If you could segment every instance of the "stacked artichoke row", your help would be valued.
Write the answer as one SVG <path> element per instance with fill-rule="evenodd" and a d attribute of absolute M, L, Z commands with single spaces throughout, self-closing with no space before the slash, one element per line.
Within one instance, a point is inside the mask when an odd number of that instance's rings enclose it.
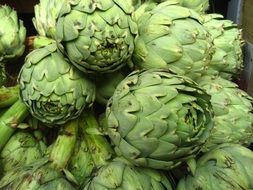
<path fill-rule="evenodd" d="M 24 190 L 63 189 L 102 190 L 111 189 L 152 190 L 181 190 L 185 189 L 202 190 L 222 189 L 226 190 L 253 189 L 253 174 L 250 168 L 253 163 L 253 153 L 250 146 L 253 140 L 253 98 L 239 87 L 235 82 L 243 69 L 242 32 L 233 22 L 216 13 L 208 13 L 209 4 L 208 0 L 123 0 L 40 0 L 34 8 L 34 16 L 31 20 L 37 32 L 33 38 L 33 43 L 30 52 L 26 52 L 26 30 L 16 11 L 8 5 L 0 5 L 0 54 L 0 189 Z M 17 76 L 10 76 L 6 68 L 7 63 L 14 68 L 16 61 L 23 62 Z M 8 85 L 8 77 L 16 77 L 16 85 Z"/>

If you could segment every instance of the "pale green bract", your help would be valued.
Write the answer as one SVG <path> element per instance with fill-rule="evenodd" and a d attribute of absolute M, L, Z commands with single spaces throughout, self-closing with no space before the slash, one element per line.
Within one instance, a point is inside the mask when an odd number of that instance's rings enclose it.
<path fill-rule="evenodd" d="M 174 0 L 158 3 L 145 3 L 136 10 L 133 18 L 137 21 L 139 34 L 136 39 L 135 48 L 133 55 L 134 64 L 139 68 L 168 68 L 181 75 L 184 75 L 193 79 L 194 80 L 202 75 L 210 63 L 211 58 L 213 51 L 213 40 L 211 36 L 204 27 L 202 23 L 203 19 L 198 13 L 193 10 L 179 6 L 178 1 Z"/>
<path fill-rule="evenodd" d="M 13 59 L 20 57 L 23 53 L 25 49 L 26 29 L 23 24 L 23 21 L 19 20 L 18 17 L 17 12 L 13 9 L 7 5 L 0 5 L 0 57 L 0 62 L 7 62 Z"/>
<path fill-rule="evenodd" d="M 86 185 L 83 190 L 96 190 L 100 189 L 107 190 L 130 190 L 128 189 L 135 190 L 173 190 L 169 179 L 161 172 L 155 170 L 144 168 L 131 166 L 119 160 L 116 160 L 100 168 L 95 176 Z"/>
<path fill-rule="evenodd" d="M 115 71 L 127 64 L 132 64 L 131 58 L 134 48 L 134 40 L 137 34 L 137 25 L 131 18 L 134 8 L 132 0 L 84 0 L 77 0 L 73 1 L 68 1 L 62 6 L 64 7 L 60 12 L 56 24 L 56 39 L 59 48 L 70 60 L 77 68 L 86 73 L 102 73 Z"/>
<path fill-rule="evenodd" d="M 222 15 L 218 14 L 207 14 L 203 15 L 204 19 L 204 26 L 212 36 L 214 40 L 214 45 L 215 51 L 212 57 L 211 63 L 205 74 L 212 75 L 218 75 L 222 77 L 230 80 L 238 76 L 242 70 L 243 66 L 243 58 L 242 47 L 244 43 L 242 36 L 242 32 L 239 28 L 237 24 L 233 23 L 233 21 L 225 19 Z"/>
<path fill-rule="evenodd" d="M 239 89 L 238 85 L 231 81 L 229 81 L 220 77 L 209 76 L 205 76 L 198 81 L 199 85 L 211 96 L 211 102 L 214 112 L 214 128 L 211 134 L 202 150 L 202 151 L 206 151 L 220 144 L 227 143 L 234 143 L 243 145 L 248 146 L 253 142 L 253 108 L 252 104 L 253 102 L 253 98 L 244 91 Z"/>
<path fill-rule="evenodd" d="M 178 184 L 177 190 L 195 190 L 199 189 L 206 190 L 212 190 L 216 189 L 225 190 L 247 190 L 253 188 L 253 171 L 251 167 L 253 163 L 253 154 L 251 150 L 237 144 L 226 144 L 226 143 L 216 147 L 216 148 L 200 157 L 197 162 L 193 173 L 186 176 L 181 179 Z"/>
<path fill-rule="evenodd" d="M 20 166 L 24 166 L 32 163 L 43 157 L 46 150 L 46 146 L 43 141 L 37 141 L 33 135 L 28 132 L 21 131 L 17 131 L 16 133 L 12 135 L 12 136 L 4 147 L 0 154 L 0 171 L 4 173 L 13 169 L 16 167 Z"/>
<path fill-rule="evenodd" d="M 31 114 L 35 117 L 43 122 L 50 124 L 62 124 L 79 116 L 83 109 L 92 105 L 95 99 L 95 85 L 68 61 L 62 54 L 57 51 L 56 45 L 53 43 L 49 45 L 32 51 L 26 58 L 25 63 L 21 69 L 18 80 L 20 85 L 20 94 L 23 101 L 29 108 Z"/>
<path fill-rule="evenodd" d="M 104 127 L 115 146 L 115 150 L 118 155 L 121 155 L 137 166 L 143 166 L 158 169 L 171 169 L 179 165 L 190 158 L 195 157 L 209 136 L 210 132 L 213 127 L 212 119 L 213 115 L 210 100 L 210 96 L 189 78 L 171 73 L 167 70 L 159 69 L 153 69 L 145 71 L 137 71 L 133 72 L 120 82 L 107 105 L 106 114 L 107 123 Z"/>

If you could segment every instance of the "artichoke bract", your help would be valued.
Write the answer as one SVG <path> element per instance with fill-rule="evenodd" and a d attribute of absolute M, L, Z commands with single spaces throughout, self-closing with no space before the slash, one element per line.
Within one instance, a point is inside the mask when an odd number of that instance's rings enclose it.
<path fill-rule="evenodd" d="M 11 189 L 14 190 L 28 189 L 31 190 L 50 190 L 48 189 L 57 190 L 75 190 L 74 186 L 69 183 L 64 177 L 64 175 L 60 172 L 54 169 L 47 164 L 46 165 L 47 160 L 43 158 L 34 163 L 26 166 L 20 167 L 15 168 L 6 173 L 4 176 L 0 181 L 0 189 L 5 190 Z"/>
<path fill-rule="evenodd" d="M 59 49 L 64 53 L 77 68 L 84 72 L 91 73 L 112 72 L 122 67 L 127 63 L 131 64 L 131 56 L 134 49 L 134 40 L 137 33 L 137 25 L 131 18 L 134 8 L 132 0 L 124 0 L 126 1 L 118 0 L 83 0 L 79 1 L 68 1 L 62 6 L 64 7 L 59 14 L 56 24 L 56 41 L 57 39 Z"/>
<path fill-rule="evenodd" d="M 170 169 L 193 157 L 197 154 L 208 137 L 213 126 L 212 118 L 213 116 L 210 100 L 210 96 L 189 78 L 171 73 L 167 70 L 157 69 L 151 69 L 146 71 L 136 71 L 127 76 L 117 87 L 112 97 L 107 104 L 106 113 L 106 117 L 107 123 L 104 127 L 115 146 L 116 153 L 124 157 L 137 166 L 142 166 L 160 169 Z"/>
<path fill-rule="evenodd" d="M 7 5 L 0 5 L 0 34 L 0 61 L 3 62 L 7 62 L 13 59 L 20 57 L 23 53 L 25 49 L 26 29 L 23 24 L 23 21 L 19 19 L 16 11 Z"/>
<path fill-rule="evenodd" d="M 134 167 L 118 159 L 115 160 L 106 165 L 100 168 L 94 178 L 90 180 L 84 188 L 84 190 L 97 190 L 99 189 L 108 190 L 112 189 L 117 190 L 129 190 L 127 189 L 136 190 L 173 190 L 169 179 L 161 172 L 155 170 L 144 168 Z"/>
<path fill-rule="evenodd" d="M 239 74 L 243 67 L 243 58 L 242 47 L 244 43 L 242 36 L 242 32 L 237 25 L 233 21 L 224 19 L 223 15 L 217 14 L 207 14 L 203 16 L 204 18 L 204 26 L 212 36 L 214 39 L 214 45 L 215 51 L 212 57 L 211 63 L 207 71 L 206 71 L 208 75 L 219 75 L 224 78 L 228 79 L 235 78 Z"/>
<path fill-rule="evenodd" d="M 209 8 L 209 0 L 180 0 L 182 6 L 192 9 L 198 12 L 199 13 L 204 14 Z"/>
<path fill-rule="evenodd" d="M 63 55 L 57 51 L 57 46 L 53 43 L 49 45 L 35 50 L 26 56 L 25 62 L 19 74 L 18 80 L 20 85 L 20 95 L 22 100 L 28 107 L 33 116 L 45 123 L 52 124 L 62 124 L 79 116 L 83 109 L 92 105 L 95 99 L 95 85 L 87 78 L 80 71 L 70 64 L 68 60 Z"/>
<path fill-rule="evenodd" d="M 41 158 L 44 154 L 46 150 L 46 146 L 43 141 L 37 141 L 33 135 L 27 132 L 19 131 L 17 131 L 9 140 L 7 143 L 4 147 L 0 154 L 0 163 L 2 172 L 6 172 L 15 168 L 15 167 L 27 165 L 32 163 L 36 161 Z"/>
<path fill-rule="evenodd" d="M 211 134 L 202 150 L 202 151 L 206 151 L 215 146 L 219 144 L 226 143 L 234 143 L 241 144 L 246 146 L 250 145 L 253 141 L 253 108 L 252 104 L 253 102 L 253 98 L 244 91 L 239 89 L 238 85 L 231 81 L 229 81 L 220 77 L 206 76 L 198 81 L 198 83 L 211 97 L 211 102 L 214 112 L 214 127 Z"/>
<path fill-rule="evenodd" d="M 253 185 L 253 172 L 251 167 L 253 163 L 253 153 L 251 150 L 237 144 L 223 144 L 216 147 L 216 148 L 200 157 L 196 163 L 195 172 L 186 176 L 179 181 L 177 188 L 177 190 L 193 190 L 200 189 L 205 190 L 224 189 L 230 189 L 239 190 L 248 189 L 252 189 Z"/>
<path fill-rule="evenodd" d="M 133 61 L 138 68 L 168 68 L 181 75 L 185 75 L 193 79 L 200 77 L 210 63 L 211 57 L 213 50 L 212 38 L 202 24 L 203 19 L 198 13 L 193 10 L 179 6 L 178 1 L 170 0 L 171 1 L 166 1 L 159 4 L 146 2 L 136 10 L 133 17 L 136 21 L 138 25 L 138 30 L 139 34 L 136 39 L 135 48 L 133 55 Z"/>

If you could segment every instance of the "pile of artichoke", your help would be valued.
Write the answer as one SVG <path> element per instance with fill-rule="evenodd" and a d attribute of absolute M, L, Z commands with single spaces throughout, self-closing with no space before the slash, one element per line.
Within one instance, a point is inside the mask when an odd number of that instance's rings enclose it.
<path fill-rule="evenodd" d="M 0 167 L 0 189 L 21 190 L 25 189 L 36 190 L 52 189 L 67 190 L 176 190 L 253 189 L 253 174 L 250 168 L 253 163 L 253 153 L 251 147 L 253 140 L 253 98 L 236 83 L 244 67 L 242 30 L 233 22 L 210 10 L 208 0 L 75 0 L 40 0 L 34 7 L 34 16 L 30 20 L 36 31 L 35 36 L 27 36 L 25 27 L 16 10 L 8 5 L 0 5 Z M 15 76 L 10 72 L 11 68 L 19 69 Z M 32 37 L 32 44 L 28 45 L 27 39 Z M 14 77 L 15 83 L 9 83 Z"/>

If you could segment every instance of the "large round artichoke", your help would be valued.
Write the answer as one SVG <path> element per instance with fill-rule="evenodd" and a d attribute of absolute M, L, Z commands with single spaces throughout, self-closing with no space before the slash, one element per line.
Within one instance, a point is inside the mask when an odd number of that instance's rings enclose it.
<path fill-rule="evenodd" d="M 15 167 L 22 166 L 33 163 L 34 162 L 41 158 L 44 154 L 46 150 L 46 146 L 43 141 L 37 141 L 34 137 L 34 136 L 27 132 L 19 131 L 17 131 L 9 140 L 5 146 L 4 147 L 0 154 L 0 170 L 2 170 L 2 172 L 6 172 L 15 168 Z"/>
<path fill-rule="evenodd" d="M 6 62 L 12 59 L 14 59 L 22 55 L 25 49 L 26 29 L 23 25 L 22 21 L 18 19 L 18 16 L 16 11 L 7 5 L 0 5 L 0 57 L 0 61 L 2 62 Z"/>
<path fill-rule="evenodd" d="M 204 190 L 212 190 L 216 189 L 227 190 L 244 190 L 253 188 L 253 172 L 252 168 L 253 160 L 253 154 L 251 150 L 241 146 L 237 144 L 223 144 L 218 146 L 213 150 L 205 154 L 199 158 L 196 164 L 195 172 L 186 176 L 180 180 L 178 185 L 177 190 L 195 190 L 199 189 Z"/>
<path fill-rule="evenodd" d="M 196 155 L 208 137 L 213 126 L 212 117 L 212 111 L 210 103 L 210 96 L 200 89 L 197 84 L 188 78 L 171 73 L 166 70 L 154 70 L 136 71 L 126 77 L 117 87 L 112 98 L 108 101 L 106 112 L 107 121 L 106 130 L 115 146 L 116 152 L 126 158 L 135 165 L 161 169 L 170 169 L 180 164 L 184 161 Z"/>
<path fill-rule="evenodd" d="M 212 36 L 214 39 L 214 44 L 215 52 L 212 57 L 211 63 L 207 71 L 207 74 L 212 75 L 219 75 L 226 79 L 230 79 L 235 76 L 239 74 L 242 69 L 243 65 L 243 60 L 242 47 L 244 43 L 242 36 L 242 31 L 238 27 L 233 21 L 224 19 L 223 15 L 217 14 L 205 14 L 204 17 L 204 26 Z"/>
<path fill-rule="evenodd" d="M 112 189 L 117 190 L 130 190 L 128 189 L 135 190 L 173 190 L 169 179 L 161 172 L 149 169 L 138 167 L 134 167 L 117 159 L 116 160 L 109 163 L 109 164 L 102 167 L 98 170 L 96 174 L 85 186 L 84 190 L 99 190 L 97 189 L 110 190 Z"/>
<path fill-rule="evenodd" d="M 193 79 L 197 78 L 202 75 L 202 74 L 210 63 L 211 57 L 213 50 L 212 38 L 202 24 L 202 17 L 196 12 L 190 9 L 182 7 L 175 1 L 167 1 L 159 4 L 153 3 L 145 3 L 136 10 L 134 17 L 138 25 L 139 36 L 136 39 L 135 49 L 133 55 L 133 59 L 138 68 L 162 68 L 167 67 L 177 73 L 183 75 L 185 75 Z"/>
<path fill-rule="evenodd" d="M 46 47 L 34 50 L 26 58 L 25 63 L 21 69 L 19 76 L 20 92 L 21 97 L 24 102 L 29 108 L 32 115 L 42 121 L 49 124 L 62 124 L 71 119 L 77 118 L 85 107 L 91 106 L 95 98 L 95 85 L 89 80 L 78 70 L 69 63 L 56 49 L 56 44 L 51 44 Z"/>
<path fill-rule="evenodd" d="M 247 93 L 240 89 L 237 84 L 227 80 L 220 77 L 214 77 L 206 76 L 199 80 L 199 84 L 211 97 L 211 102 L 214 112 L 214 128 L 204 147 L 203 152 L 219 144 L 226 143 L 234 143 L 246 145 L 250 145 L 253 141 L 253 105 L 252 107 L 253 99 Z"/>
<path fill-rule="evenodd" d="M 74 65 L 84 72 L 92 73 L 101 72 L 110 72 L 114 71 L 131 62 L 131 56 L 134 49 L 134 40 L 137 33 L 137 24 L 132 20 L 131 15 L 134 10 L 133 4 L 136 4 L 131 0 L 83 0 L 80 1 L 67 1 L 61 2 L 59 6 L 61 12 L 57 13 L 58 16 L 56 24 L 56 38 L 60 50 L 66 54 Z"/>

